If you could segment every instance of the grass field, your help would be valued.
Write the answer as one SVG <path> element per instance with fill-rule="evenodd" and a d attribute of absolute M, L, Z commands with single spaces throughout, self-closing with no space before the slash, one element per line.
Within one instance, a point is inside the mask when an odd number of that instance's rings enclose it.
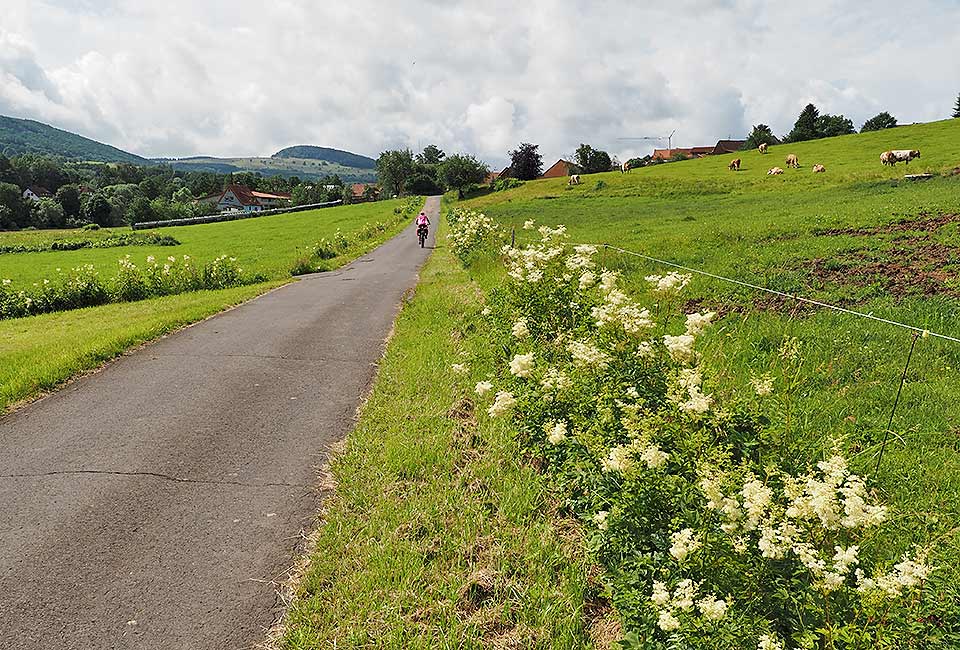
<path fill-rule="evenodd" d="M 298 177 L 305 180 L 315 180 L 328 176 L 337 175 L 345 182 L 376 182 L 376 172 L 372 169 L 353 167 L 334 162 L 307 158 L 281 157 L 249 157 L 229 158 L 200 157 L 167 161 L 174 169 L 188 171 L 206 171 L 220 173 L 242 172 L 259 173 L 268 176 Z"/>
<path fill-rule="evenodd" d="M 182 243 L 178 246 L 138 246 L 6 254 L 0 255 L 0 278 L 12 279 L 14 288 L 55 277 L 58 268 L 65 271 L 84 264 L 92 264 L 103 273 L 111 275 L 116 272 L 118 259 L 129 254 L 135 263 L 142 264 L 150 254 L 160 260 L 172 255 L 188 255 L 200 265 L 222 255 L 236 257 L 246 272 L 262 274 L 271 279 L 287 276 L 295 260 L 308 253 L 321 238 L 330 238 L 338 228 L 348 237 L 366 224 L 393 221 L 396 217 L 392 210 L 403 203 L 396 200 L 337 207 L 234 221 L 165 228 L 156 232 L 174 237 Z M 41 231 L 0 233 L 0 244 L 37 243 L 55 238 L 105 237 L 109 231 L 104 229 L 97 231 Z M 130 229 L 112 229 L 122 233 Z"/>
<path fill-rule="evenodd" d="M 78 373 L 97 367 L 130 347 L 206 317 L 290 280 L 292 264 L 311 251 L 314 243 L 340 229 L 352 240 L 350 246 L 335 259 L 322 261 L 325 268 L 336 268 L 397 233 L 407 222 L 393 211 L 401 202 L 388 201 L 229 222 L 162 229 L 182 242 L 180 246 L 160 247 L 138 246 L 0 255 L 0 278 L 11 278 L 14 287 L 54 276 L 57 267 L 65 269 L 90 262 L 108 276 L 116 272 L 117 260 L 126 254 L 141 264 L 151 253 L 161 260 L 169 255 L 188 255 L 202 262 L 223 254 L 236 255 L 247 271 L 263 273 L 268 282 L 218 291 L 201 291 L 130 303 L 114 304 L 24 318 L 0 320 L 0 412 L 49 390 Z M 23 233 L 0 233 L 1 243 L 35 243 L 44 238 L 86 236 L 103 237 L 106 230 L 88 232 L 68 231 L 38 231 Z M 393 225 L 385 231 L 363 240 L 354 236 L 364 225 L 378 221 Z"/>
<path fill-rule="evenodd" d="M 573 240 L 609 244 L 779 290 L 815 297 L 960 338 L 960 176 L 948 175 L 960 162 L 960 119 L 867 134 L 773 147 L 765 157 L 754 151 L 741 153 L 742 172 L 727 171 L 728 155 L 616 173 L 583 176 L 583 185 L 568 188 L 564 179 L 529 182 L 522 187 L 471 199 L 466 204 L 516 228 L 521 242 L 527 233 L 519 228 L 529 218 L 540 224 L 566 224 Z M 695 278 L 686 294 L 694 299 L 684 307 L 717 309 L 724 317 L 705 339 L 706 362 L 713 375 L 711 389 L 721 391 L 749 390 L 749 378 L 775 367 L 777 351 L 785 337 L 798 337 L 804 362 L 795 381 L 794 397 L 784 406 L 792 416 L 778 426 L 816 455 L 837 445 L 854 458 L 857 470 L 872 475 L 913 334 L 872 321 L 812 308 L 708 278 Z M 918 341 L 877 480 L 894 509 L 898 537 L 889 550 L 892 558 L 916 542 L 933 543 L 940 585 L 955 592 L 960 567 L 960 344 L 929 338 Z M 670 270 L 663 266 L 607 250 L 603 263 L 623 271 L 628 284 L 640 285 L 645 275 Z M 878 159 L 882 150 L 919 148 L 923 156 L 909 166 L 882 167 Z M 783 167 L 786 153 L 796 153 L 804 167 L 770 178 L 765 171 L 775 165 Z M 905 173 L 934 172 L 938 178 L 919 182 L 902 180 Z M 814 163 L 826 165 L 825 175 L 810 172 Z"/>
<path fill-rule="evenodd" d="M 610 612 L 587 607 L 596 588 L 592 587 L 581 539 L 575 529 L 559 530 L 539 475 L 521 462 L 517 443 L 510 428 L 475 416 L 471 399 L 473 384 L 493 370 L 475 366 L 469 375 L 458 375 L 450 367 L 484 346 L 484 337 L 473 324 L 479 309 L 477 288 L 441 243 L 423 271 L 417 292 L 401 313 L 372 394 L 354 431 L 349 434 L 345 451 L 331 465 L 337 492 L 325 507 L 311 563 L 288 613 L 285 634 L 277 645 L 287 650 L 327 647 L 434 648 L 591 648 L 590 636 L 601 634 Z"/>

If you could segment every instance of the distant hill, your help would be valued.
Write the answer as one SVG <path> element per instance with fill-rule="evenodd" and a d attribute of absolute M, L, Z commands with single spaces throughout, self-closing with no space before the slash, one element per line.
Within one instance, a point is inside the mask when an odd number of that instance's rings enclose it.
<path fill-rule="evenodd" d="M 310 145 L 297 145 L 285 148 L 272 155 L 273 158 L 294 158 L 326 161 L 339 164 L 348 167 L 363 169 L 375 169 L 376 160 L 368 157 L 337 149 Z"/>
<path fill-rule="evenodd" d="M 175 170 L 213 172 L 221 174 L 239 172 L 259 173 L 265 176 L 282 176 L 288 178 L 295 176 L 303 180 L 317 180 L 326 176 L 337 175 L 345 182 L 355 183 L 376 181 L 376 173 L 372 168 L 351 166 L 322 159 L 310 158 L 276 157 L 262 157 L 219 158 L 215 157 L 161 158 L 154 161 L 172 166 Z M 363 158 L 354 154 L 347 155 Z"/>
<path fill-rule="evenodd" d="M 108 145 L 32 120 L 0 116 L 0 152 L 8 157 L 25 153 L 35 153 L 59 156 L 70 159 L 118 163 L 122 162 L 143 165 L 151 164 L 149 160 Z"/>

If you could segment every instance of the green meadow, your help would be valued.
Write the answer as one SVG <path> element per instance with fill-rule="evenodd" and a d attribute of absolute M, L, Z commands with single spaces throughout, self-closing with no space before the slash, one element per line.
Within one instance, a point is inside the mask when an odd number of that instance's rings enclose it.
<path fill-rule="evenodd" d="M 259 217 L 235 221 L 157 229 L 158 233 L 171 236 L 182 243 L 176 246 L 135 246 L 26 253 L 0 254 L 0 278 L 12 279 L 14 288 L 56 277 L 59 268 L 63 272 L 81 265 L 92 264 L 104 275 L 113 275 L 118 267 L 118 259 L 130 254 L 132 262 L 142 265 L 149 255 L 161 260 L 169 256 L 189 255 L 198 265 L 210 261 L 221 255 L 236 257 L 245 271 L 262 274 L 270 279 L 288 276 L 292 266 L 297 259 L 310 253 L 321 238 L 330 238 L 339 229 L 348 237 L 360 230 L 364 225 L 379 222 L 387 223 L 397 219 L 392 209 L 402 205 L 404 201 L 394 200 Z M 55 239 L 99 238 L 108 236 L 109 229 L 95 231 L 41 231 L 0 233 L 0 244 L 34 244 Z M 125 228 L 116 228 L 113 232 L 132 232 Z"/>
<path fill-rule="evenodd" d="M 765 156 L 753 151 L 583 177 L 582 185 L 569 187 L 564 179 L 528 182 L 520 188 L 473 197 L 464 203 L 516 229 L 518 242 L 537 237 L 521 227 L 526 220 L 567 227 L 572 242 L 607 244 L 760 286 L 829 302 L 960 339 L 960 177 L 952 172 L 960 165 L 960 119 L 864 134 L 772 147 Z M 783 421 L 772 425 L 815 457 L 837 448 L 849 454 L 859 472 L 873 476 L 893 509 L 899 539 L 888 551 L 893 559 L 916 543 L 931 544 L 940 569 L 936 578 L 946 592 L 955 594 L 960 561 L 960 343 L 925 336 L 917 341 L 889 432 L 887 427 L 914 332 L 881 323 L 811 306 L 703 276 L 694 276 L 682 304 L 662 306 L 678 314 L 704 308 L 718 311 L 722 317 L 704 340 L 705 361 L 715 393 L 750 391 L 750 377 L 771 372 L 779 387 Z M 670 267 L 609 249 L 601 252 L 604 265 L 622 271 L 627 285 L 641 286 L 646 275 L 668 272 Z M 785 375 L 779 362 L 780 347 L 795 336 L 802 360 L 799 373 Z M 878 155 L 887 149 L 920 149 L 922 158 L 894 168 L 881 166 Z M 499 275 L 477 269 L 474 274 L 489 288 Z M 788 152 L 798 155 L 802 168 L 788 170 L 783 163 Z M 743 159 L 740 173 L 726 169 L 734 156 Z M 906 180 L 904 174 L 933 173 L 930 180 Z M 765 175 L 773 165 L 786 169 L 782 176 Z M 811 173 L 817 162 L 827 167 L 824 174 Z M 874 470 L 887 439 L 879 471 Z"/>
<path fill-rule="evenodd" d="M 156 232 L 173 236 L 182 243 L 176 246 L 130 246 L 95 249 L 0 254 L 0 278 L 11 279 L 11 288 L 29 285 L 83 264 L 93 264 L 104 277 L 116 274 L 118 259 L 128 254 L 135 263 L 143 265 L 150 254 L 161 260 L 171 255 L 187 255 L 202 264 L 224 254 L 237 257 L 246 273 L 258 273 L 267 280 L 257 284 L 215 291 L 199 291 L 129 303 L 112 304 L 0 321 L 0 412 L 54 388 L 75 375 L 94 368 L 134 346 L 207 317 L 293 279 L 290 270 L 304 259 L 330 270 L 366 252 L 400 231 L 407 223 L 407 215 L 393 211 L 404 204 L 400 201 L 386 201 L 227 222 L 160 229 Z M 0 232 L 0 244 L 36 244 L 54 239 L 98 238 L 107 236 L 109 231 L 73 231 Z M 321 261 L 308 258 L 319 240 L 332 237 L 340 229 L 350 244 L 335 258 Z M 389 226 L 382 232 L 363 229 L 378 222 Z M 113 232 L 130 232 L 127 228 Z"/>

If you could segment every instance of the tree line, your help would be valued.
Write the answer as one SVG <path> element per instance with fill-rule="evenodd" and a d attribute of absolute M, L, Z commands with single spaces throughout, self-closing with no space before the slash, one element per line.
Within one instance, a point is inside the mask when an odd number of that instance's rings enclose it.
<path fill-rule="evenodd" d="M 9 158 L 0 154 L 0 230 L 79 227 L 89 224 L 117 226 L 144 221 L 163 220 L 205 215 L 216 211 L 216 206 L 209 203 L 198 203 L 196 199 L 221 192 L 226 185 L 235 183 L 263 192 L 291 194 L 294 206 L 338 200 L 353 201 L 352 188 L 334 174 L 313 182 L 306 182 L 296 177 L 266 176 L 251 172 L 227 173 L 175 170 L 167 165 L 138 165 L 130 163 L 97 163 L 68 161 L 44 154 L 23 154 Z M 31 187 L 43 188 L 53 195 L 35 202 L 23 197 L 24 190 Z"/>

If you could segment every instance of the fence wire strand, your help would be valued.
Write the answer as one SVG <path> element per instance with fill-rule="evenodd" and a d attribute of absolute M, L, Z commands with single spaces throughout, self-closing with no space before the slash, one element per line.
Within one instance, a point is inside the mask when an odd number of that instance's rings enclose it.
<path fill-rule="evenodd" d="M 607 249 L 699 275 L 726 282 L 784 298 L 832 310 L 856 317 L 867 319 L 902 328 L 923 336 L 930 336 L 960 344 L 960 338 L 938 333 L 927 329 L 853 310 L 817 300 L 791 294 L 743 281 L 725 277 L 692 267 L 679 264 L 608 244 L 584 243 L 567 242 L 569 246 L 587 245 Z"/>

